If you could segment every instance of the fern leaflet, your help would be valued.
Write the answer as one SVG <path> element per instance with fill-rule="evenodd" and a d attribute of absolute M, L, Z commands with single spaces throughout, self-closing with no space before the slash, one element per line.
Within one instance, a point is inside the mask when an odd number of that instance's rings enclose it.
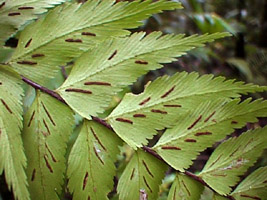
<path fill-rule="evenodd" d="M 204 188 L 203 185 L 189 177 L 183 174 L 177 173 L 174 181 L 169 192 L 168 199 L 169 200 L 183 199 L 187 200 L 199 200 Z"/>
<path fill-rule="evenodd" d="M 261 155 L 264 149 L 267 148 L 267 138 L 266 134 L 267 130 L 267 127 L 261 129 L 257 129 L 253 131 L 249 131 L 243 134 L 237 138 L 232 138 L 221 144 L 217 147 L 211 156 L 204 168 L 199 175 L 203 180 L 207 183 L 220 194 L 225 195 L 231 193 L 231 187 L 235 185 L 239 180 L 239 176 L 243 174 L 250 167 L 254 164 Z"/>
<path fill-rule="evenodd" d="M 38 92 L 32 105 L 27 112 L 24 122 L 23 139 L 25 146 L 25 152 L 28 159 L 28 165 L 26 171 L 29 184 L 29 189 L 32 199 L 48 200 L 55 199 L 61 194 L 64 175 L 66 169 L 65 162 L 66 162 L 65 158 L 66 146 L 74 123 L 73 112 L 65 105 L 48 95 L 40 92 Z"/>
<path fill-rule="evenodd" d="M 2 174 L 4 169 L 7 184 L 10 186 L 8 187 L 13 189 L 15 198 L 18 198 L 22 200 L 29 200 L 29 193 L 27 189 L 27 184 L 26 175 L 24 169 L 26 166 L 26 158 L 24 152 L 21 136 L 22 122 L 22 102 L 23 90 L 21 86 L 21 82 L 18 75 L 7 65 L 0 65 L 0 174 Z"/>
<path fill-rule="evenodd" d="M 190 111 L 181 119 L 177 123 L 172 129 L 168 129 L 153 148 L 164 160 L 177 170 L 183 171 L 188 168 L 199 153 L 209 147 L 217 141 L 224 139 L 224 137 L 232 132 L 236 128 L 241 128 L 248 122 L 256 122 L 258 117 L 262 117 L 267 116 L 267 101 L 257 100 L 250 103 L 251 99 L 248 99 L 243 102 L 237 99 L 227 102 L 221 100 L 210 102 L 210 101 L 201 103 L 197 108 L 192 107 L 192 111 Z"/>
<path fill-rule="evenodd" d="M 84 120 L 80 133 L 71 151 L 68 162 L 68 173 L 69 181 L 68 185 L 70 192 L 74 194 L 74 200 L 101 199 L 108 199 L 107 194 L 112 190 L 113 186 L 113 178 L 116 173 L 116 169 L 114 163 L 116 161 L 119 150 L 118 146 L 121 145 L 121 140 L 111 131 L 105 127 L 97 123 L 92 121 Z"/>
<path fill-rule="evenodd" d="M 237 200 L 242 200 L 253 199 L 257 200 L 264 199 L 267 197 L 267 168 L 266 166 L 258 169 L 251 174 L 244 180 L 238 185 L 238 187 L 230 194 Z"/>
<path fill-rule="evenodd" d="M 119 199 L 123 200 L 126 199 L 139 199 L 140 195 L 148 196 L 150 200 L 151 199 L 157 199 L 160 184 L 162 180 L 167 169 L 167 165 L 165 163 L 161 162 L 154 157 L 140 150 L 137 150 L 130 161 L 127 166 L 119 180 L 118 187 Z"/>

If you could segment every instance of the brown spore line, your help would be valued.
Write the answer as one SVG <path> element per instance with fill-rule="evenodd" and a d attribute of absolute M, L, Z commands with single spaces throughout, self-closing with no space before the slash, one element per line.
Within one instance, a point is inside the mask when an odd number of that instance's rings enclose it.
<path fill-rule="evenodd" d="M 212 135 L 212 133 L 210 132 L 199 132 L 195 134 L 195 136 L 199 136 L 208 135 Z"/>
<path fill-rule="evenodd" d="M 90 129 L 94 137 L 102 148 L 105 150 L 103 151 L 107 151 L 107 150 L 100 140 L 92 127 L 90 127 Z"/>
<path fill-rule="evenodd" d="M 36 172 L 36 169 L 33 169 L 32 176 L 31 177 L 31 181 L 34 181 Z"/>
<path fill-rule="evenodd" d="M 7 16 L 17 16 L 22 14 L 19 12 L 12 12 L 7 14 L 9 15 Z"/>
<path fill-rule="evenodd" d="M 183 140 L 186 142 L 194 143 L 198 142 L 194 139 L 191 139 L 190 138 Z"/>
<path fill-rule="evenodd" d="M 132 180 L 134 176 L 135 170 L 135 168 L 133 168 L 130 178 L 130 180 Z"/>
<path fill-rule="evenodd" d="M 46 55 L 38 53 L 36 54 L 34 54 L 31 56 L 32 58 L 43 57 Z"/>
<path fill-rule="evenodd" d="M 76 39 L 68 38 L 70 39 L 65 39 L 65 42 L 76 43 L 82 43 L 82 40 L 80 39 Z"/>
<path fill-rule="evenodd" d="M 138 64 L 147 65 L 149 63 L 146 61 L 140 60 L 136 60 L 135 63 Z"/>
<path fill-rule="evenodd" d="M 4 1 L 1 5 L 0 3 L 0 9 L 4 7 L 5 6 L 5 2 Z"/>
<path fill-rule="evenodd" d="M 133 117 L 138 118 L 146 118 L 146 115 L 142 114 L 134 114 Z"/>
<path fill-rule="evenodd" d="M 215 111 L 209 115 L 204 121 L 204 122 L 208 122 L 211 117 L 217 112 Z"/>
<path fill-rule="evenodd" d="M 152 194 L 152 190 L 147 181 L 144 175 L 143 178 L 145 184 Z"/>
<path fill-rule="evenodd" d="M 187 129 L 190 130 L 191 129 L 201 120 L 202 116 L 201 114 Z"/>
<path fill-rule="evenodd" d="M 170 146 L 162 146 L 161 149 L 166 150 L 181 150 L 181 148 L 180 147 Z"/>
<path fill-rule="evenodd" d="M 179 108 L 183 106 L 176 104 L 167 104 L 162 106 L 172 108 Z"/>
<path fill-rule="evenodd" d="M 25 60 L 24 61 L 20 61 L 16 62 L 19 64 L 26 65 L 37 65 L 37 62 L 29 61 Z"/>
<path fill-rule="evenodd" d="M 150 170 L 148 166 L 144 160 L 142 160 L 143 165 L 145 166 L 146 170 L 151 177 L 154 178 L 154 176 Z"/>
<path fill-rule="evenodd" d="M 88 81 L 90 82 L 85 82 L 84 85 L 93 85 L 106 86 L 111 86 L 111 84 L 106 82 L 92 81 Z"/>
<path fill-rule="evenodd" d="M 28 126 L 29 127 L 30 127 L 33 119 L 34 119 L 35 112 L 34 110 L 29 121 Z"/>
<path fill-rule="evenodd" d="M 53 170 L 48 160 L 48 158 L 46 154 L 45 153 L 44 158 L 45 162 L 47 167 L 52 174 L 53 172 Z"/>
<path fill-rule="evenodd" d="M 87 32 L 82 32 L 81 35 L 87 36 L 91 36 L 95 37 L 97 35 L 95 33 Z"/>
<path fill-rule="evenodd" d="M 34 7 L 28 6 L 24 6 L 22 7 L 17 8 L 20 10 L 30 10 L 34 9 Z"/>
<path fill-rule="evenodd" d="M 110 60 L 115 57 L 116 53 L 117 55 L 117 51 L 116 49 L 108 59 L 109 60 Z"/>
<path fill-rule="evenodd" d="M 2 99 L 1 100 L 2 104 L 3 104 L 7 111 L 11 114 L 13 114 L 12 110 L 10 109 L 6 102 Z"/>
<path fill-rule="evenodd" d="M 101 163 L 102 164 L 104 165 L 104 163 L 102 159 L 100 157 L 95 147 L 93 147 L 94 152 L 96 156 Z"/>
<path fill-rule="evenodd" d="M 161 96 L 161 98 L 163 98 L 167 97 L 170 93 L 174 91 L 175 87 L 174 85 L 171 89 L 169 89 L 166 93 Z"/>
<path fill-rule="evenodd" d="M 152 109 L 151 112 L 156 113 L 163 114 L 167 114 L 167 112 L 162 110 L 156 109 Z"/>
<path fill-rule="evenodd" d="M 72 92 L 81 93 L 88 94 L 92 94 L 92 91 L 88 90 L 79 89 L 75 88 L 69 88 L 64 91 L 66 92 Z"/>
<path fill-rule="evenodd" d="M 151 97 L 149 97 L 143 100 L 143 101 L 139 103 L 140 106 L 144 105 L 151 100 Z"/>
<path fill-rule="evenodd" d="M 88 179 L 88 173 L 87 171 L 83 180 L 83 188 L 82 189 L 84 190 L 86 186 Z"/>
<path fill-rule="evenodd" d="M 45 146 L 49 153 L 53 161 L 53 162 L 57 162 L 56 158 L 55 157 L 51 151 L 46 143 L 45 142 Z"/>
<path fill-rule="evenodd" d="M 116 118 L 116 121 L 123 122 L 131 124 L 133 124 L 133 121 L 130 120 L 125 118 Z"/>
<path fill-rule="evenodd" d="M 56 126 L 56 125 L 53 119 L 47 109 L 43 103 L 42 101 L 41 103 L 42 105 L 45 111 L 45 112 L 49 119 L 51 123 L 55 126 Z"/>

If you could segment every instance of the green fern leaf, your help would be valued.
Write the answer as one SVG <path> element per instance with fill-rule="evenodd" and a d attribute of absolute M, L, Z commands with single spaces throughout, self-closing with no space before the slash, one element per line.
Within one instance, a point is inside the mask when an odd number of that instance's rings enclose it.
<path fill-rule="evenodd" d="M 199 200 L 204 188 L 204 186 L 200 183 L 195 180 L 194 180 L 188 176 L 183 174 L 177 173 L 176 178 L 173 183 L 169 192 L 168 199 L 169 200 L 180 200 L 178 199 L 187 200 Z"/>
<path fill-rule="evenodd" d="M 178 121 L 176 126 L 171 129 L 168 129 L 153 148 L 166 162 L 176 169 L 182 171 L 187 168 L 192 164 L 192 160 L 196 158 L 199 153 L 209 147 L 217 141 L 222 140 L 227 135 L 233 132 L 234 128 L 241 128 L 248 122 L 256 122 L 258 117 L 262 117 L 267 116 L 267 101 L 259 100 L 251 102 L 251 99 L 248 99 L 242 103 L 238 100 L 234 100 L 227 102 L 221 101 L 205 102 L 194 108 L 196 102 L 192 102 L 192 111 L 190 111 L 182 118 Z"/>
<path fill-rule="evenodd" d="M 167 165 L 159 160 L 153 156 L 140 150 L 137 150 L 131 159 L 119 180 L 118 186 L 119 200 L 132 199 L 141 199 L 140 196 L 148 197 L 148 199 L 157 199 L 159 189 L 159 185 L 160 185 L 165 173 L 167 169 Z"/>
<path fill-rule="evenodd" d="M 251 174 L 244 180 L 238 185 L 238 187 L 230 194 L 237 200 L 250 200 L 252 199 L 259 200 L 263 199 L 262 200 L 266 199 L 267 195 L 267 166 L 266 166 L 258 169 Z"/>
<path fill-rule="evenodd" d="M 0 46 L 0 63 L 5 63 L 11 56 L 14 50 L 12 49 L 14 48 L 10 48 L 6 47 L 2 48 Z"/>
<path fill-rule="evenodd" d="M 0 28 L 1 26 L 0 33 L 0 46 L 4 45 L 4 43 L 7 39 L 18 31 L 22 25 L 24 25 L 27 21 L 31 20 L 36 19 L 38 14 L 41 14 L 47 11 L 47 8 L 53 7 L 54 5 L 59 4 L 65 1 L 66 0 L 30 0 L 32 1 L 26 0 L 0 0 Z"/>
<path fill-rule="evenodd" d="M 216 191 L 220 194 L 223 195 L 229 194 L 231 191 L 231 187 L 235 185 L 239 180 L 239 176 L 244 174 L 248 168 L 252 166 L 257 160 L 261 155 L 264 149 L 267 148 L 267 126 L 264 128 L 246 132 L 237 138 L 232 138 L 221 144 L 217 147 L 211 156 L 204 168 L 199 175 L 200 177 Z"/>
<path fill-rule="evenodd" d="M 28 179 L 31 199 L 48 200 L 55 199 L 59 199 L 59 195 L 61 194 L 64 174 L 65 170 L 66 170 L 65 161 L 66 144 L 69 138 L 74 122 L 73 112 L 65 105 L 48 95 L 40 92 L 37 92 L 36 98 L 26 114 L 24 120 L 23 141 L 25 145 L 25 150 L 28 161 L 28 165 L 26 171 Z"/>
<path fill-rule="evenodd" d="M 145 37 L 145 33 L 141 32 L 142 33 L 136 33 L 128 37 L 120 39 L 109 40 L 102 43 L 95 49 L 84 54 L 77 60 L 69 77 L 66 81 L 57 91 L 74 110 L 84 117 L 90 119 L 90 115 L 95 115 L 104 111 L 104 108 L 108 106 L 113 95 L 136 80 L 140 76 L 144 74 L 148 71 L 162 67 L 163 66 L 157 63 L 168 63 L 174 61 L 176 57 L 183 55 L 187 51 L 199 46 L 203 46 L 203 43 L 211 41 L 215 39 L 227 36 L 227 33 L 221 33 L 210 35 L 184 37 L 184 35 L 168 35 L 162 36 L 162 32 L 153 32 Z"/>
<path fill-rule="evenodd" d="M 214 194 L 213 199 L 214 200 L 228 200 L 229 198 L 224 197 L 217 194 Z"/>
<path fill-rule="evenodd" d="M 11 70 L 8 66 L 0 65 L 0 174 L 2 174 L 4 170 L 7 183 L 10 189 L 12 187 L 15 197 L 21 200 L 29 200 L 29 193 L 27 189 L 27 184 L 26 175 L 24 169 L 26 166 L 26 159 L 20 134 L 22 127 L 22 103 L 23 90 L 21 87 L 21 83 L 18 75 Z"/>
<path fill-rule="evenodd" d="M 131 146 L 134 148 L 147 144 L 146 138 L 150 139 L 157 133 L 155 129 L 160 130 L 175 124 L 179 115 L 184 114 L 194 106 L 198 105 L 201 100 L 205 100 L 211 98 L 215 100 L 224 97 L 238 97 L 240 93 L 244 93 L 256 91 L 261 91 L 265 88 L 250 84 L 244 85 L 244 82 L 234 82 L 234 80 L 225 81 L 224 77 L 219 77 L 215 78 L 211 75 L 206 75 L 199 77 L 198 73 L 191 73 L 181 72 L 171 77 L 165 76 L 158 79 L 146 87 L 144 93 L 137 95 L 127 94 L 119 105 L 113 111 L 108 118 L 110 123 L 118 135 Z"/>
<path fill-rule="evenodd" d="M 68 166 L 68 172 L 69 182 L 68 186 L 71 193 L 74 193 L 74 200 L 101 199 L 108 199 L 107 194 L 112 190 L 113 186 L 113 178 L 116 173 L 116 169 L 114 163 L 117 158 L 117 154 L 119 154 L 119 150 L 118 146 L 121 145 L 121 141 L 112 131 L 101 125 L 95 122 L 85 120 L 83 124 L 82 128 L 76 141 L 72 149 L 69 157 Z"/>
<path fill-rule="evenodd" d="M 66 3 L 53 9 L 46 17 L 40 19 L 23 30 L 21 34 L 18 46 L 10 62 L 15 69 L 21 74 L 39 83 L 44 84 L 46 80 L 54 76 L 59 69 L 58 65 L 63 65 L 73 60 L 73 58 L 79 57 L 82 53 L 92 48 L 101 41 L 107 38 L 130 34 L 125 29 L 130 28 L 134 28 L 142 24 L 141 20 L 146 18 L 155 13 L 163 12 L 161 10 L 171 10 L 177 8 L 181 8 L 181 4 L 165 0 L 161 0 L 153 3 L 152 0 L 144 1 L 137 0 L 131 3 L 127 2 L 121 2 L 115 4 L 115 0 L 88 0 L 85 4 L 77 3 Z"/>

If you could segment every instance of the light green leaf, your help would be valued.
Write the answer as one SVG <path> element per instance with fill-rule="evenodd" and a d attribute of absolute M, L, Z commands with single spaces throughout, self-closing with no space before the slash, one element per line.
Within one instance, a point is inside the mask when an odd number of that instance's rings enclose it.
<path fill-rule="evenodd" d="M 213 200 L 228 200 L 228 198 L 218 195 L 219 194 L 214 194 L 213 196 Z"/>
<path fill-rule="evenodd" d="M 209 99 L 213 99 L 214 101 L 219 98 L 228 97 L 237 97 L 248 92 L 263 91 L 265 87 L 261 87 L 251 84 L 245 84 L 242 82 L 234 82 L 234 80 L 229 80 L 225 81 L 225 78 L 221 77 L 214 78 L 213 75 L 206 75 L 199 77 L 198 73 L 191 73 L 181 72 L 183 73 L 178 73 L 171 77 L 165 76 L 158 79 L 146 87 L 145 92 L 139 95 L 127 94 L 122 101 L 113 111 L 108 118 L 107 118 L 117 134 L 133 148 L 148 144 L 146 138 L 150 139 L 158 132 L 154 129 L 160 130 L 175 124 L 180 115 L 187 113 L 188 110 L 199 105 L 199 102 Z M 191 121 L 197 119 L 189 119 Z M 208 113 L 209 116 L 212 113 Z"/>
<path fill-rule="evenodd" d="M 2 48 L 0 46 L 0 63 L 5 63 L 11 56 L 14 50 L 11 48 L 6 47 Z"/>
<path fill-rule="evenodd" d="M 22 25 L 24 25 L 27 21 L 31 20 L 36 19 L 38 14 L 41 14 L 47 11 L 47 8 L 53 7 L 54 5 L 59 4 L 65 1 L 66 0 L 30 0 L 32 1 L 26 0 L 0 0 L 0 28 L 1 26 L 0 33 L 0 47 L 3 45 L 6 40 L 20 29 Z"/>
<path fill-rule="evenodd" d="M 142 31 L 141 33 L 135 33 L 129 37 L 117 39 L 108 40 L 101 44 L 96 48 L 82 55 L 76 62 L 67 80 L 57 91 L 73 109 L 85 118 L 90 119 L 90 115 L 97 115 L 97 113 L 102 113 L 109 104 L 112 96 L 126 86 L 134 82 L 140 76 L 151 70 L 163 67 L 158 63 L 168 63 L 174 61 L 176 57 L 183 55 L 187 51 L 199 46 L 203 46 L 203 43 L 212 41 L 215 39 L 227 36 L 227 33 L 219 33 L 211 35 L 208 35 L 184 37 L 184 35 L 168 35 L 162 36 L 162 32 L 154 32 L 146 36 Z"/>
<path fill-rule="evenodd" d="M 145 152 L 139 150 L 135 152 L 135 153 L 130 161 L 127 166 L 119 180 L 118 186 L 117 190 L 118 190 L 120 200 L 133 199 L 139 199 L 140 195 L 146 196 L 150 199 L 157 199 L 158 196 L 159 186 L 161 183 L 167 169 L 167 165 L 153 156 Z"/>
<path fill-rule="evenodd" d="M 22 122 L 22 118 L 21 116 L 23 111 L 22 107 L 22 103 L 23 90 L 21 87 L 21 82 L 18 75 L 6 65 L 0 65 L 0 174 L 2 174 L 4 170 L 7 183 L 10 189 L 13 188 L 14 196 L 20 200 L 29 200 L 29 193 L 27 189 L 27 184 L 26 175 L 24 169 L 26 166 L 26 158 L 24 152 L 21 136 Z"/>
<path fill-rule="evenodd" d="M 58 66 L 71 61 L 75 58 L 80 56 L 84 52 L 96 46 L 96 44 L 105 39 L 129 34 L 130 32 L 124 29 L 135 28 L 142 25 L 142 20 L 155 13 L 159 13 L 163 10 L 172 10 L 176 8 L 182 8 L 180 3 L 163 0 L 152 2 L 152 0 L 145 1 L 137 0 L 133 2 L 121 2 L 115 4 L 115 0 L 88 0 L 85 4 L 77 3 L 66 3 L 61 6 L 58 6 L 47 14 L 47 16 L 30 25 L 21 32 L 18 46 L 10 62 L 18 72 L 26 77 L 30 77 L 33 81 L 44 84 L 46 80 L 53 77 L 60 68 Z"/>
<path fill-rule="evenodd" d="M 238 187 L 230 194 L 237 200 L 249 200 L 253 199 L 258 200 L 262 199 L 262 200 L 266 199 L 267 195 L 267 166 L 266 166 L 258 169 L 251 174 L 244 180 L 238 185 Z"/>
<path fill-rule="evenodd" d="M 227 135 L 234 131 L 234 128 L 241 128 L 248 122 L 256 122 L 258 117 L 263 117 L 267 116 L 267 101 L 257 100 L 250 103 L 251 99 L 248 99 L 241 103 L 239 99 L 227 102 L 221 101 L 204 102 L 195 107 L 196 102 L 191 102 L 192 110 L 185 116 L 178 121 L 176 126 L 166 131 L 155 146 L 153 148 L 166 162 L 176 169 L 182 171 L 187 168 L 192 164 L 192 160 L 196 158 L 199 153 L 212 145 L 217 141 L 224 139 L 226 135 Z"/>
<path fill-rule="evenodd" d="M 70 192 L 74 194 L 73 199 L 76 200 L 99 199 L 103 200 L 107 198 L 108 193 L 112 190 L 113 186 L 113 178 L 116 173 L 116 169 L 114 163 L 117 158 L 117 154 L 119 154 L 119 150 L 118 146 L 121 145 L 121 141 L 113 132 L 102 125 L 92 121 L 85 120 L 82 127 L 78 137 L 71 151 L 68 162 L 68 172 L 69 182 L 68 187 L 70 190 Z"/>
<path fill-rule="evenodd" d="M 199 200 L 204 188 L 204 186 L 195 180 L 194 180 L 188 176 L 180 173 L 177 173 L 176 178 L 171 187 L 170 192 L 169 190 L 168 200 Z"/>
<path fill-rule="evenodd" d="M 264 149 L 267 148 L 267 126 L 261 130 L 260 128 L 255 130 L 246 132 L 237 138 L 232 138 L 221 144 L 217 147 L 206 164 L 204 168 L 199 175 L 200 177 L 216 191 L 220 194 L 223 195 L 229 194 L 231 191 L 231 187 L 235 185 L 239 180 L 239 176 L 244 174 L 247 170 L 250 167 L 254 164 L 261 155 Z"/>
<path fill-rule="evenodd" d="M 66 168 L 65 164 L 66 162 L 65 158 L 66 144 L 69 138 L 74 122 L 73 112 L 66 105 L 50 96 L 41 92 L 37 92 L 36 97 L 32 105 L 27 112 L 24 119 L 23 139 L 26 155 L 28 159 L 28 165 L 26 171 L 28 179 L 31 198 L 32 199 L 44 200 L 59 199 L 59 195 L 61 194 L 64 175 Z"/>

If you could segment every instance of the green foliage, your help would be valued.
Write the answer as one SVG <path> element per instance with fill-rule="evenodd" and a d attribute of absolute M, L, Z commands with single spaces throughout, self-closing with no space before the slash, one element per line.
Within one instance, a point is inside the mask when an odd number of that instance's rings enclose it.
<path fill-rule="evenodd" d="M 234 130 L 242 128 L 248 123 L 258 122 L 258 117 L 267 117 L 267 101 L 262 99 L 254 100 L 241 96 L 250 93 L 267 91 L 267 86 L 260 86 L 214 76 L 183 72 L 177 73 L 172 76 L 163 76 L 148 84 L 142 94 L 127 93 L 121 100 L 116 95 L 149 71 L 162 68 L 163 64 L 172 62 L 189 51 L 206 43 L 229 36 L 229 32 L 187 36 L 183 34 L 164 34 L 158 31 L 147 34 L 143 32 L 131 34 L 130 29 L 136 28 L 143 24 L 143 20 L 156 13 L 182 8 L 181 4 L 174 1 L 164 0 L 136 0 L 129 2 L 118 2 L 114 0 L 89 0 L 84 3 L 68 2 L 61 0 L 22 1 L 0 0 L 0 46 L 0 143 L 0 174 L 4 173 L 7 185 L 13 192 L 15 199 L 23 200 L 36 199 L 48 200 L 61 199 L 68 191 L 74 200 L 117 199 L 123 200 L 134 199 L 138 200 L 157 199 L 162 180 L 167 172 L 175 171 L 170 189 L 170 182 L 165 186 L 169 192 L 165 199 L 172 200 L 177 199 L 192 200 L 203 199 L 207 195 L 214 199 L 258 199 L 266 197 L 266 167 L 262 167 L 252 173 L 239 184 L 239 180 L 258 159 L 267 146 L 266 127 L 249 131 L 236 138 L 229 136 Z M 217 142 L 221 142 L 211 155 L 203 170 L 196 174 L 186 171 L 201 152 Z M 3 46 L 8 38 L 15 35 L 19 29 L 18 46 L 14 50 Z M 64 74 L 66 81 L 60 73 L 62 65 L 69 65 L 70 73 Z M 46 9 L 62 3 L 49 11 Z M 109 111 L 115 103 L 114 110 Z M 32 86 L 35 90 L 25 84 Z"/>
<path fill-rule="evenodd" d="M 159 186 L 162 180 L 167 169 L 167 165 L 151 155 L 148 154 L 138 149 L 134 154 L 123 173 L 119 181 L 118 186 L 118 190 L 120 197 L 119 199 L 138 199 L 142 195 L 147 196 L 152 199 L 156 199 L 158 194 Z"/>
<path fill-rule="evenodd" d="M 71 151 L 68 162 L 68 172 L 69 182 L 68 184 L 70 191 L 74 193 L 74 199 L 108 199 L 107 194 L 112 190 L 113 186 L 113 178 L 116 173 L 116 169 L 114 163 L 117 158 L 117 154 L 119 154 L 119 150 L 118 146 L 121 145 L 120 139 L 110 130 L 95 122 L 84 120 L 81 130 L 77 139 Z"/>
<path fill-rule="evenodd" d="M 263 150 L 266 146 L 267 138 L 266 132 L 267 130 L 267 126 L 265 128 L 247 132 L 243 134 L 237 138 L 232 138 L 223 143 L 219 145 L 213 153 L 202 171 L 199 175 L 207 183 L 220 194 L 229 194 L 231 190 L 230 187 L 235 185 L 239 180 L 239 176 L 246 172 L 248 168 L 252 166 L 262 154 Z"/>
<path fill-rule="evenodd" d="M 26 166 L 26 155 L 25 157 L 22 141 L 20 134 L 22 127 L 22 102 L 23 90 L 18 75 L 14 73 L 14 71 L 5 65 L 0 65 L 0 102 L 1 100 L 0 107 L 0 149 L 0 173 L 2 174 L 4 169 L 7 183 L 10 189 L 12 185 L 14 196 L 23 199 L 29 199 L 29 193 L 27 189 L 27 182 L 25 173 L 24 169 Z"/>
<path fill-rule="evenodd" d="M 0 3 L 0 17 L 1 19 L 0 24 L 1 28 L 0 33 L 0 47 L 2 47 L 7 39 L 18 31 L 24 25 L 29 21 L 37 18 L 37 15 L 39 15 L 47 11 L 47 8 L 49 8 L 61 3 L 65 1 L 66 0 L 34 0 L 30 1 L 26 0 L 1 0 Z"/>
<path fill-rule="evenodd" d="M 266 187 L 267 189 L 267 181 L 266 183 L 267 175 L 267 168 L 266 166 L 260 168 L 255 171 L 244 180 L 238 186 L 232 193 L 231 195 L 235 198 L 239 200 L 239 199 L 243 200 L 244 199 L 262 199 L 266 198 L 267 192 Z"/>
<path fill-rule="evenodd" d="M 30 195 L 32 199 L 56 199 L 61 194 L 64 175 L 64 171 L 66 170 L 65 160 L 66 144 L 71 133 L 74 120 L 72 112 L 68 107 L 50 96 L 41 92 L 37 92 L 35 100 L 25 115 L 24 120 L 23 140 L 24 144 L 32 144 L 30 145 L 25 145 L 25 153 L 27 157 L 28 166 L 27 167 L 26 172 L 28 179 Z"/>
<path fill-rule="evenodd" d="M 202 184 L 201 184 L 195 180 L 183 174 L 177 172 L 176 177 L 172 185 L 169 193 L 168 200 L 178 199 L 182 199 L 199 200 L 204 188 Z"/>

